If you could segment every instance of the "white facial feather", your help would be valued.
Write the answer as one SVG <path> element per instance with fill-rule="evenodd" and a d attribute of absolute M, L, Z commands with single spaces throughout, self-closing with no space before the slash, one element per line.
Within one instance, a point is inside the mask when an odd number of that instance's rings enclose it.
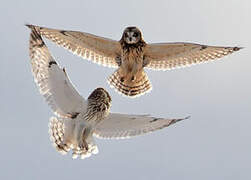
<path fill-rule="evenodd" d="M 128 35 L 126 36 L 125 41 L 129 44 L 133 44 L 138 42 L 139 41 L 139 37 L 138 34 L 137 36 L 135 32 L 131 31 L 125 33 Z"/>

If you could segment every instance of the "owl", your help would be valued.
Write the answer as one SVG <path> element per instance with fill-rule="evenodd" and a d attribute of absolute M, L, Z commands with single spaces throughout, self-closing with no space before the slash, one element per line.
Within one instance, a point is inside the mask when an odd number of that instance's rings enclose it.
<path fill-rule="evenodd" d="M 29 52 L 33 75 L 40 92 L 44 97 L 46 101 L 53 111 L 56 117 L 50 117 L 49 128 L 49 132 L 51 140 L 57 151 L 66 154 L 71 150 L 73 158 L 81 157 L 82 159 L 88 157 L 92 154 L 98 154 L 98 149 L 93 137 L 112 139 L 120 139 L 127 138 L 147 133 L 170 126 L 175 123 L 189 118 L 190 117 L 175 119 L 156 118 L 148 115 L 134 115 L 115 113 L 110 113 L 111 102 L 111 98 L 107 91 L 102 88 L 97 88 L 89 95 L 88 99 L 84 99 L 76 90 L 68 77 L 64 68 L 60 68 L 58 64 L 51 55 L 47 47 L 35 27 L 31 27 L 30 42 Z"/>
<path fill-rule="evenodd" d="M 172 69 L 210 61 L 232 53 L 241 49 L 240 47 L 230 47 L 210 46 L 198 44 L 180 42 L 182 43 L 157 43 L 149 44 L 144 41 L 140 30 L 136 27 L 127 27 L 124 31 L 120 40 L 117 41 L 83 32 L 62 30 L 53 29 L 31 25 L 26 26 L 35 28 L 39 34 L 74 53 L 84 58 L 105 66 L 117 68 L 117 70 L 108 78 L 108 82 L 112 88 L 114 88 L 120 93 L 129 97 L 136 97 L 148 92 L 153 88 L 144 69 L 147 68 L 157 70 L 168 70 Z"/>

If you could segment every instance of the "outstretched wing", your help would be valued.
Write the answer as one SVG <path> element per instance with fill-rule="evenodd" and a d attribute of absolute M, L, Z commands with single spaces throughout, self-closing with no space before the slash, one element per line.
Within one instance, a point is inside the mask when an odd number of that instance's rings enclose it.
<path fill-rule="evenodd" d="M 112 139 L 121 139 L 128 138 L 155 131 L 169 126 L 179 121 L 184 120 L 190 118 L 188 117 L 180 119 L 170 119 L 158 118 L 152 117 L 148 115 L 131 115 L 114 113 L 110 113 L 110 115 L 104 120 L 100 122 L 97 126 L 94 132 L 94 135 L 99 138 Z"/>
<path fill-rule="evenodd" d="M 176 68 L 188 66 L 190 65 L 202 63 L 217 59 L 232 53 L 241 49 L 240 47 L 223 47 L 211 46 L 189 43 L 157 43 L 155 44 L 151 44 L 147 45 L 145 53 L 145 61 L 146 67 L 157 70 L 168 70 Z"/>
<path fill-rule="evenodd" d="M 78 55 L 85 59 L 90 60 L 99 64 L 110 67 L 118 67 L 118 65 L 116 61 L 116 57 L 118 56 L 120 52 L 119 47 L 119 42 L 109 39 L 101 37 L 100 37 L 87 33 L 75 31 L 69 31 L 53 29 L 42 27 L 31 25 L 26 25 L 31 28 L 32 27 L 36 29 L 39 34 L 52 41 L 58 45 L 67 49 L 73 53 Z"/>
<path fill-rule="evenodd" d="M 32 70 L 35 81 L 39 88 L 40 92 L 45 98 L 49 105 L 53 109 L 54 113 L 61 117 L 72 117 L 78 113 L 81 109 L 86 108 L 86 101 L 79 94 L 73 86 L 66 74 L 65 69 L 61 69 L 51 55 L 48 49 L 44 43 L 40 35 L 37 33 L 35 28 L 32 29 L 30 36 L 30 44 L 29 53 L 31 60 Z"/>

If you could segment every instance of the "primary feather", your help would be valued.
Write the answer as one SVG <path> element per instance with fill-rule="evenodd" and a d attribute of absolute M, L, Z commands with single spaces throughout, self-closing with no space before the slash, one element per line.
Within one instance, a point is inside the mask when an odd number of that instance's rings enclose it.
<path fill-rule="evenodd" d="M 151 69 L 158 70 L 169 70 L 182 67 L 203 63 L 211 61 L 216 60 L 222 57 L 230 54 L 241 49 L 240 47 L 231 47 L 209 46 L 205 45 L 190 43 L 158 43 L 154 44 L 150 44 L 146 47 L 145 56 L 146 67 Z"/>

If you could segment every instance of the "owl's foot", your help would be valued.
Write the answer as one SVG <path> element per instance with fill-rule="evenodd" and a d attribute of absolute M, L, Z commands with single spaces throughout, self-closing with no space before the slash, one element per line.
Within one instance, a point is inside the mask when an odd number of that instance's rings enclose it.
<path fill-rule="evenodd" d="M 88 151 L 89 148 L 87 142 L 85 140 L 81 141 L 81 143 L 79 145 L 79 149 L 82 150 Z"/>
<path fill-rule="evenodd" d="M 86 142 L 82 144 L 77 148 L 72 149 L 73 153 L 72 154 L 72 158 L 75 159 L 76 159 L 79 155 L 81 159 L 84 159 L 91 156 L 91 154 L 97 154 L 98 152 L 98 147 L 94 144 L 87 144 Z"/>
<path fill-rule="evenodd" d="M 85 150 L 80 153 L 81 160 L 82 159 L 83 159 L 87 158 L 91 156 L 91 154 L 97 154 L 98 153 L 98 149 L 96 145 L 90 144 L 88 146 L 88 150 L 85 149 Z"/>

